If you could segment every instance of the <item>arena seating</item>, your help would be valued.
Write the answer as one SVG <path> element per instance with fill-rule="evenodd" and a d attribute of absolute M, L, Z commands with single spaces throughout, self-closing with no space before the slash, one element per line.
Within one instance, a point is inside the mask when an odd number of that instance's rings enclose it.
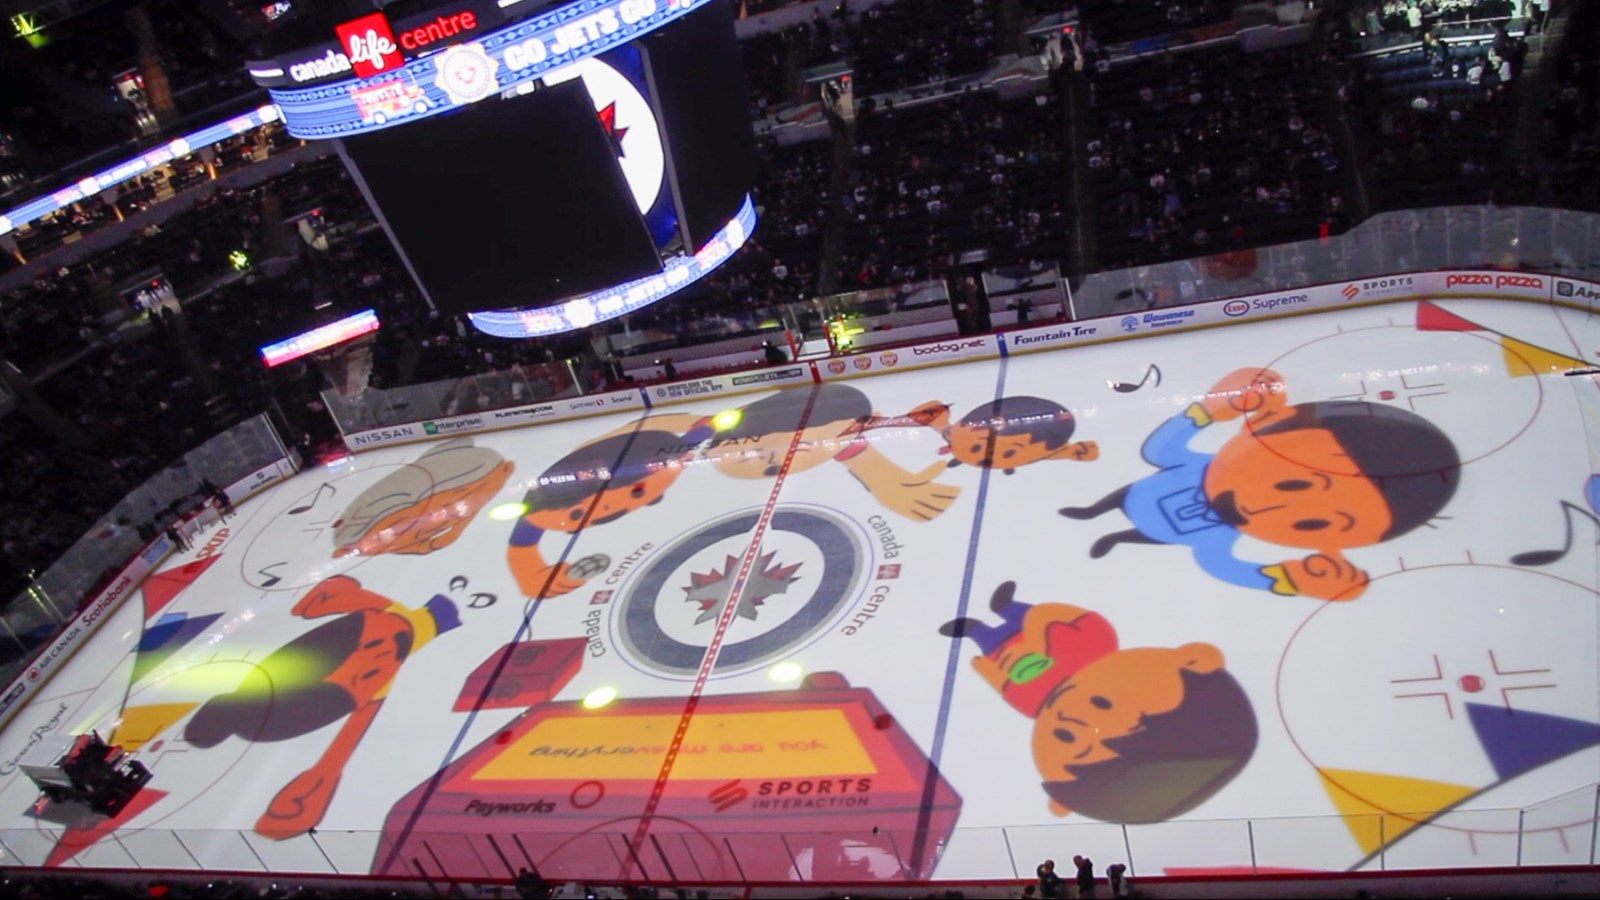
<path fill-rule="evenodd" d="M 856 182 L 844 201 L 850 216 L 849 248 L 841 265 L 841 289 L 858 289 L 939 277 L 950 269 L 953 255 L 979 250 L 995 264 L 1060 257 L 1068 226 L 1060 202 L 1065 174 L 1058 103 L 1048 91 L 1007 101 L 991 91 L 964 93 L 942 101 L 863 113 L 857 127 Z"/>
<path fill-rule="evenodd" d="M 1089 181 L 1095 194 L 1100 267 L 1113 268 L 1315 236 L 1320 226 L 1342 211 L 1340 161 L 1330 139 L 1314 61 L 1301 47 L 1247 55 L 1231 45 L 1114 66 L 1092 80 L 1095 130 L 1087 145 Z"/>

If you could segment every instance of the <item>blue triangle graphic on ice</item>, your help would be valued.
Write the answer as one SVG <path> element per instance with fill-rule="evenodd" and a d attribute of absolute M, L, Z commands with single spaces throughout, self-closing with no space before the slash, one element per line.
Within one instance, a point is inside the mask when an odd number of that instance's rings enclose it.
<path fill-rule="evenodd" d="M 1580 750 L 1600 744 L 1600 724 L 1538 712 L 1508 710 L 1504 707 L 1466 703 L 1471 723 L 1500 780 L 1508 780 Z"/>

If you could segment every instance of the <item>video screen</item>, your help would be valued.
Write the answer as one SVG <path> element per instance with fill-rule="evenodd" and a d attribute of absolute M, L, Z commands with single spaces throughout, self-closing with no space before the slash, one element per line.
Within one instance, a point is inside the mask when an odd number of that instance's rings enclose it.
<path fill-rule="evenodd" d="M 444 313 L 537 307 L 661 271 L 661 258 L 618 162 L 618 144 L 602 122 L 581 79 L 574 79 L 507 100 L 487 99 L 466 110 L 347 139 L 345 147 L 386 224 L 438 308 Z"/>

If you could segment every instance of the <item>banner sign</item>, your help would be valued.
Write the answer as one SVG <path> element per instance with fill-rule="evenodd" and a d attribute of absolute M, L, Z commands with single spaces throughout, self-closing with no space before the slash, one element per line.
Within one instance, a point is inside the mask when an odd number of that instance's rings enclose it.
<path fill-rule="evenodd" d="M 56 668 L 60 666 L 93 634 L 104 617 L 134 593 L 146 574 L 173 548 L 164 536 L 149 545 L 120 571 L 111 583 L 82 608 L 76 617 L 46 649 L 35 657 L 25 672 L 14 681 L 0 697 L 0 729 L 5 725 L 31 694 L 39 690 Z"/>
<path fill-rule="evenodd" d="M 434 437 L 443 437 L 535 423 L 559 421 L 613 412 L 644 409 L 647 405 L 639 390 L 632 389 L 622 391 L 546 401 L 515 407 L 423 421 L 352 433 L 344 437 L 347 447 L 354 452 Z"/>
<path fill-rule="evenodd" d="M 756 390 L 777 388 L 804 383 L 812 383 L 815 379 L 811 365 L 804 363 L 795 363 L 779 367 L 706 377 L 645 388 L 640 391 L 649 407 L 707 397 L 745 393 Z"/>
<path fill-rule="evenodd" d="M 1002 355 L 1000 339 L 994 334 L 941 340 L 933 343 L 876 350 L 830 359 L 820 365 L 821 378 L 832 380 L 953 362 L 997 358 Z"/>
<path fill-rule="evenodd" d="M 712 0 L 580 0 L 492 31 L 479 31 L 483 18 L 470 11 L 444 17 L 449 21 L 415 26 L 407 19 L 398 36 L 380 12 L 341 25 L 340 44 L 303 63 L 250 69 L 258 83 L 294 85 L 297 72 L 311 82 L 349 70 L 355 77 L 310 87 L 274 87 L 269 91 L 291 136 L 306 139 L 344 137 L 430 117 L 533 82 L 551 72 L 635 40 L 690 13 Z M 405 63 L 407 52 L 428 52 Z"/>

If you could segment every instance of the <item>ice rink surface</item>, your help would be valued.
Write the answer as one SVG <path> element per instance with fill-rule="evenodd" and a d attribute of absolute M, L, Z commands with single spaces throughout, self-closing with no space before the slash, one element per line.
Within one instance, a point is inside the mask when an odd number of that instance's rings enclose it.
<path fill-rule="evenodd" d="M 796 388 L 376 450 L 304 473 L 252 499 L 163 564 L 0 734 L 0 841 L 7 864 L 509 877 L 528 859 L 555 877 L 744 880 L 1010 878 L 1047 856 L 1130 862 L 1135 874 L 1589 863 L 1600 758 L 1595 479 L 1600 386 L 1563 373 L 1596 356 L 1587 317 L 1553 306 L 1461 300 L 1394 304 Z M 16 761 L 45 736 L 93 730 L 135 752 L 155 776 L 124 812 L 110 820 L 43 803 Z"/>

